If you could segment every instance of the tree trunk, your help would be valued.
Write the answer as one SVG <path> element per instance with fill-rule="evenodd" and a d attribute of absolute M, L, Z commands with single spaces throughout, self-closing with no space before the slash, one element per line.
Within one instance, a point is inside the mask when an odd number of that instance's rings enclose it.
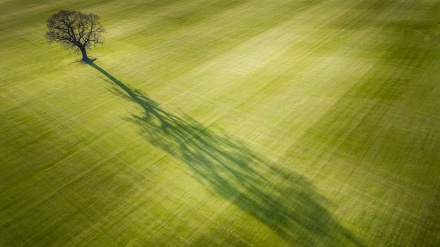
<path fill-rule="evenodd" d="M 87 55 L 86 48 L 81 46 L 82 47 L 79 47 L 80 50 L 82 54 L 82 61 L 86 63 L 89 63 L 91 61 L 88 57 Z"/>

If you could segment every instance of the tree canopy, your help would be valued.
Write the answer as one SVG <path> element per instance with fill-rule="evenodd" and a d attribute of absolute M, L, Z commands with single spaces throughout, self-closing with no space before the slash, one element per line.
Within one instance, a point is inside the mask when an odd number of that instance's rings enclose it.
<path fill-rule="evenodd" d="M 100 17 L 93 13 L 83 13 L 79 11 L 65 10 L 60 10 L 49 18 L 47 22 L 47 26 L 48 30 L 46 34 L 46 38 L 49 43 L 54 43 L 52 42 L 60 43 L 64 48 L 76 51 L 82 53 L 82 61 L 87 62 L 91 61 L 87 54 L 86 50 L 90 48 L 93 45 L 98 44 L 103 42 L 103 34 L 105 30 L 103 26 L 99 22 Z"/>

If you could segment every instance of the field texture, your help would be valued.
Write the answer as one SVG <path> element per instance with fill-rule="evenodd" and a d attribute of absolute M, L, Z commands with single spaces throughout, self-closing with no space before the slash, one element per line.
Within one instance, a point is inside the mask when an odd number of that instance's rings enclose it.
<path fill-rule="evenodd" d="M 440 246 L 440 0 L 243 0 L 57 1 L 0 0 L 0 246 Z M 89 65 L 76 62 L 81 56 L 45 42 L 46 20 L 61 8 L 99 14 L 107 31 L 105 44 L 96 47 L 88 54 L 98 60 Z"/>

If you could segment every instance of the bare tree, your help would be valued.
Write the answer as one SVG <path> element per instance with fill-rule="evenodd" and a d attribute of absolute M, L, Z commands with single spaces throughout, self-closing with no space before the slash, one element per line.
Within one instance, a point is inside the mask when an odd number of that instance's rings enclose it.
<path fill-rule="evenodd" d="M 102 42 L 103 36 L 105 29 L 99 23 L 100 18 L 98 15 L 91 13 L 86 14 L 78 11 L 66 10 L 60 10 L 49 18 L 47 22 L 48 30 L 46 34 L 46 38 L 49 43 L 57 42 L 61 44 L 64 48 L 76 51 L 76 52 L 80 51 L 82 54 L 82 61 L 87 63 L 91 61 L 87 54 L 86 50 L 90 48 L 92 44 L 94 45 Z"/>

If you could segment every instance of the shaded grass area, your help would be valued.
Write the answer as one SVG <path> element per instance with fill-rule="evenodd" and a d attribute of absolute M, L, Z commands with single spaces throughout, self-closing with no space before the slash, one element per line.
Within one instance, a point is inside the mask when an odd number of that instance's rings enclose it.
<path fill-rule="evenodd" d="M 143 114 L 135 114 L 131 116 L 130 120 L 139 126 L 145 139 L 155 146 L 160 148 L 176 158 L 184 162 L 194 173 L 196 178 L 207 187 L 233 203 L 242 210 L 253 216 L 276 232 L 289 243 L 307 246 L 333 245 L 338 246 L 343 245 L 364 246 L 361 242 L 346 229 L 338 223 L 324 206 L 327 200 L 317 193 L 312 183 L 299 174 L 290 172 L 281 166 L 275 166 L 267 162 L 265 158 L 246 147 L 244 143 L 226 134 L 213 131 L 188 116 L 184 119 L 165 111 L 155 102 L 142 92 L 131 88 L 114 77 L 96 64 L 90 63 L 92 67 L 99 71 L 115 84 L 113 88 L 116 94 L 139 105 L 143 110 Z"/>
<path fill-rule="evenodd" d="M 401 163 L 402 156 L 409 160 L 418 160 L 415 156 L 419 156 L 421 149 L 425 156 L 419 161 L 422 166 L 415 166 L 411 163 L 403 164 L 399 168 L 399 174 L 420 183 L 426 179 L 427 171 L 440 162 L 440 157 L 436 149 L 438 143 L 432 135 L 438 136 L 431 131 L 440 129 L 439 120 L 434 114 L 439 111 L 435 97 L 432 90 L 436 90 L 435 80 L 425 76 L 432 74 L 440 56 L 440 45 L 429 42 L 440 36 L 440 30 L 438 24 L 428 17 L 435 14 L 427 13 L 428 18 L 417 21 L 406 20 L 388 23 L 382 31 L 389 34 L 389 39 L 379 42 L 370 42 L 371 54 L 378 50 L 383 52 L 376 54 L 378 58 L 375 64 L 369 69 L 368 73 L 342 95 L 319 121 L 305 132 L 304 139 L 312 143 L 316 143 L 328 150 L 336 150 L 340 156 L 360 158 L 364 162 L 368 160 L 371 165 L 376 165 L 382 169 L 387 169 L 391 172 L 396 169 L 395 165 Z M 428 12 L 438 13 L 439 5 L 435 5 Z M 422 104 L 432 105 L 429 109 L 417 108 Z M 393 152 L 378 152 L 377 146 L 385 150 L 393 150 Z M 380 5 L 382 10 L 391 5 Z M 348 51 L 347 56 L 358 55 Z M 422 176 L 415 176 L 415 173 L 425 174 Z"/>

